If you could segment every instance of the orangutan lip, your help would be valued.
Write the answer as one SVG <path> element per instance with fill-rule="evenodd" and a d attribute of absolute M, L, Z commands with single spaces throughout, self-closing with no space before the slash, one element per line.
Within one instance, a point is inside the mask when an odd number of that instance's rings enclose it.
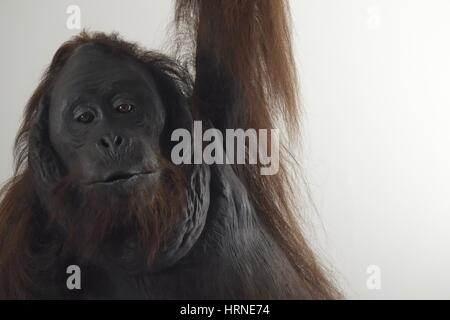
<path fill-rule="evenodd" d="M 95 184 L 109 184 L 121 181 L 125 181 L 130 179 L 134 177 L 146 175 L 154 173 L 151 171 L 147 171 L 145 172 L 118 172 L 110 175 L 103 180 L 100 180 L 89 183 L 90 185 Z"/>

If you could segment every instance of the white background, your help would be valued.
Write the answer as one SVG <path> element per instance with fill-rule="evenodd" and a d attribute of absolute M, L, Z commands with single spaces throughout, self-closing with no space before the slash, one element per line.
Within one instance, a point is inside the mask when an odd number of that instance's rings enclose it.
<path fill-rule="evenodd" d="M 294 20 L 294 32 L 301 87 L 302 103 L 306 114 L 303 122 L 304 163 L 317 213 L 308 210 L 304 214 L 313 220 L 315 233 L 311 236 L 314 245 L 335 274 L 347 297 L 359 299 L 386 298 L 450 298 L 450 80 L 450 0 L 291 0 L 291 7 Z M 172 3 L 166 0 L 114 1 L 109 0 L 83 1 L 48 0 L 44 1 L 2 0 L 0 4 L 0 151 L 0 178 L 3 182 L 12 174 L 12 146 L 25 104 L 57 47 L 78 31 L 66 29 L 67 5 L 74 4 L 80 5 L 82 27 L 103 31 L 118 31 L 128 40 L 137 41 L 149 48 L 161 48 L 165 42 L 167 25 L 172 15 Z M 369 290 L 366 285 L 368 265 L 378 265 L 381 270 L 381 290 Z"/>

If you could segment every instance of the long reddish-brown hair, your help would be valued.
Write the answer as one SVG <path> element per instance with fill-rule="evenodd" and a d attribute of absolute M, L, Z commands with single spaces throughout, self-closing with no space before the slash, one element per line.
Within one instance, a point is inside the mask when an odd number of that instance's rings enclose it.
<path fill-rule="evenodd" d="M 298 100 L 298 88 L 291 42 L 289 11 L 285 0 L 177 0 L 175 21 L 177 26 L 176 47 L 195 77 L 195 84 L 193 88 L 189 75 L 183 72 L 176 63 L 152 52 L 143 51 L 135 45 L 122 41 L 115 36 L 83 33 L 61 46 L 39 85 L 28 102 L 15 145 L 15 174 L 1 191 L 0 216 L 0 288 L 10 297 L 24 297 L 24 288 L 30 287 L 33 281 L 31 277 L 36 266 L 33 259 L 30 246 L 31 229 L 38 199 L 27 159 L 28 139 L 32 118 L 41 99 L 51 88 L 53 81 L 68 58 L 79 45 L 94 41 L 128 52 L 141 61 L 161 69 L 179 85 L 181 91 L 191 97 L 191 111 L 200 118 L 210 120 L 216 128 L 268 129 L 276 127 L 286 129 L 287 136 L 294 140 L 299 136 L 300 111 Z M 234 166 L 235 171 L 246 187 L 253 206 L 264 226 L 285 254 L 295 270 L 295 282 L 301 283 L 307 293 L 306 298 L 340 298 L 339 292 L 309 246 L 299 223 L 300 216 L 297 199 L 299 192 L 296 188 L 294 173 L 299 164 L 289 152 L 291 145 L 287 140 L 281 147 L 279 173 L 271 176 L 260 175 L 260 167 L 256 165 Z"/>
<path fill-rule="evenodd" d="M 284 129 L 286 139 L 280 146 L 280 168 L 276 175 L 261 175 L 259 165 L 234 166 L 234 169 L 246 186 L 257 213 L 295 268 L 297 277 L 304 286 L 310 298 L 337 298 L 341 295 L 330 279 L 330 276 L 320 264 L 305 238 L 300 224 L 301 218 L 298 199 L 304 192 L 299 190 L 294 178 L 301 178 L 300 163 L 290 151 L 300 136 L 300 121 L 301 115 L 298 98 L 298 84 L 291 40 L 291 23 L 288 2 L 284 0 L 177 0 L 175 17 L 176 35 L 176 50 L 196 75 L 192 100 L 194 107 L 213 121 L 214 126 L 221 128 L 265 129 L 276 128 Z"/>

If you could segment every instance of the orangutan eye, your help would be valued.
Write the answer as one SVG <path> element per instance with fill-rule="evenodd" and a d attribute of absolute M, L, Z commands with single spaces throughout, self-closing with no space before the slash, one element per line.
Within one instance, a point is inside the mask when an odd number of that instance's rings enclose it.
<path fill-rule="evenodd" d="M 116 108 L 117 111 L 121 113 L 128 113 L 134 110 L 135 109 L 134 105 L 126 103 L 125 103 L 118 105 Z"/>
<path fill-rule="evenodd" d="M 85 123 L 89 123 L 92 122 L 95 117 L 95 116 L 92 112 L 88 111 L 82 113 L 75 119 L 79 122 Z"/>

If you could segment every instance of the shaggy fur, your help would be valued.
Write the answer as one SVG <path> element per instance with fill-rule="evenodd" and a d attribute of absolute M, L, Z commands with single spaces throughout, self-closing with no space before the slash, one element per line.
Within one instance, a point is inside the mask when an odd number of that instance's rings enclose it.
<path fill-rule="evenodd" d="M 268 129 L 282 126 L 291 138 L 298 136 L 299 110 L 297 98 L 297 85 L 290 38 L 289 13 L 286 1 L 278 0 L 177 0 L 175 19 L 177 29 L 175 45 L 183 61 L 177 61 L 122 40 L 118 36 L 83 32 L 59 48 L 42 80 L 27 104 L 15 146 L 16 169 L 12 178 L 3 188 L 0 209 L 0 298 L 108 298 L 191 299 L 325 299 L 341 297 L 305 240 L 298 221 L 299 213 L 296 207 L 296 191 L 289 175 L 289 143 L 282 144 L 279 174 L 262 177 L 259 165 L 223 165 L 176 167 L 168 160 L 169 135 L 161 137 L 162 148 L 168 152 L 161 154 L 161 167 L 166 168 L 154 196 L 148 196 L 145 188 L 124 199 L 110 199 L 104 193 L 90 194 L 77 185 L 78 177 L 71 177 L 59 172 L 57 160 L 48 156 L 40 139 L 46 139 L 46 118 L 41 101 L 51 92 L 53 83 L 64 64 L 77 47 L 87 43 L 102 44 L 122 55 L 127 55 L 140 62 L 155 77 L 166 104 L 187 102 L 192 117 L 221 130 L 241 128 Z M 65 286 L 65 267 L 71 263 L 81 264 L 84 286 L 82 292 L 68 292 Z M 193 243 L 165 241 L 174 237 L 167 236 L 197 225 L 198 236 Z M 124 235 L 135 234 L 134 240 L 119 253 L 115 249 Z M 55 181 L 51 184 L 40 176 L 42 163 L 54 165 L 44 170 Z M 172 247 L 177 247 L 177 256 L 163 256 Z M 154 266 L 158 254 L 165 258 Z M 37 144 L 34 132 L 40 126 Z"/>

